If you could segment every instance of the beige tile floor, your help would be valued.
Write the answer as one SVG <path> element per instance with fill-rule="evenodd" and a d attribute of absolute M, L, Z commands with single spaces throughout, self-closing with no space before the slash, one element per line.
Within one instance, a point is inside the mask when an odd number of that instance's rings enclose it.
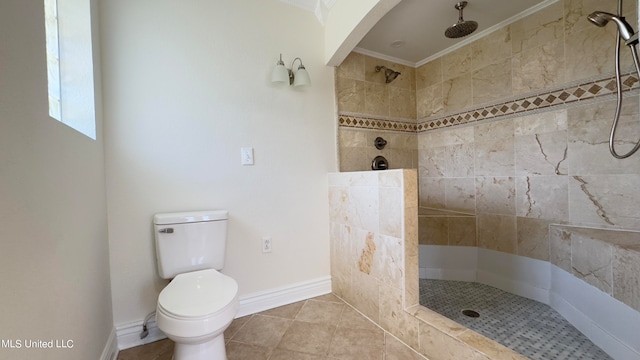
<path fill-rule="evenodd" d="M 334 295 L 330 294 L 235 319 L 225 333 L 228 360 L 333 360 L 337 359 L 368 360 L 422 360 L 426 359 L 377 326 Z M 146 345 L 124 350 L 119 353 L 118 360 L 171 360 L 174 343 L 166 339 Z"/>

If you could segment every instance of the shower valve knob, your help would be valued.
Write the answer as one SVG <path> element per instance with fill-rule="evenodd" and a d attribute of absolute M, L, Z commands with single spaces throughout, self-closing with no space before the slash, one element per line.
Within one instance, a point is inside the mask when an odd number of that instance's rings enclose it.
<path fill-rule="evenodd" d="M 385 140 L 381 137 L 377 137 L 374 141 L 374 143 L 375 147 L 379 150 L 381 150 L 386 146 L 387 142 L 386 140 Z"/>

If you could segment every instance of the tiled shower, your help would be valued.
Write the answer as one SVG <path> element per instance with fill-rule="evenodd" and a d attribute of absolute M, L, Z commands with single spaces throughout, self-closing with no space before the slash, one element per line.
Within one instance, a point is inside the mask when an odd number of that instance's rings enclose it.
<path fill-rule="evenodd" d="M 586 15 L 595 9 L 615 12 L 616 1 L 563 0 L 415 68 L 353 52 L 337 70 L 340 170 L 345 172 L 370 170 L 372 159 L 378 155 L 386 156 L 391 169 L 418 168 L 419 204 L 427 216 L 420 216 L 420 245 L 465 246 L 516 255 L 553 264 L 640 312 L 640 254 L 640 194 L 640 154 L 625 160 L 616 160 L 609 154 L 607 140 L 615 106 L 613 72 L 615 27 L 599 28 L 587 22 Z M 631 72 L 632 62 L 627 50 L 623 49 L 623 88 L 625 96 L 618 138 L 632 144 L 640 137 L 638 79 Z M 375 65 L 385 65 L 403 73 L 394 83 L 384 84 L 384 77 L 374 71 Z M 584 228 L 606 229 L 602 234 L 589 238 L 598 246 L 606 246 L 608 251 L 589 251 L 591 244 L 582 240 Z M 624 13 L 630 23 L 637 24 L 637 2 L 626 0 Z M 373 147 L 373 139 L 379 136 L 386 138 L 389 145 L 381 151 Z M 632 240 L 616 242 L 619 232 L 631 234 Z M 550 231 L 551 225 L 565 229 Z M 593 258 L 582 259 L 589 252 Z"/>

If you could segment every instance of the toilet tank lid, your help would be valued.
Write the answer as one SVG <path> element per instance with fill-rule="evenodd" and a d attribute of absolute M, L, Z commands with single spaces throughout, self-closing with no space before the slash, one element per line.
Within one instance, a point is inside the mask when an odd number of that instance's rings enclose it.
<path fill-rule="evenodd" d="M 228 220 L 228 210 L 209 210 L 207 211 L 196 211 L 184 212 L 166 213 L 156 214 L 154 217 L 154 224 L 158 225 L 179 224 L 183 223 L 202 222 L 211 221 Z"/>

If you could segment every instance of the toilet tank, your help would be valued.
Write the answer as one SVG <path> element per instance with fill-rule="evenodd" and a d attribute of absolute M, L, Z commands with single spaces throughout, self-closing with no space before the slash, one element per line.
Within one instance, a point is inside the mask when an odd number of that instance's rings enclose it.
<path fill-rule="evenodd" d="M 204 269 L 214 269 L 219 270 L 223 269 L 226 244 L 228 211 L 224 210 L 214 210 L 210 211 L 184 212 L 156 214 L 154 218 L 154 229 L 156 245 L 157 264 L 160 277 L 166 279 L 172 278 L 179 274 Z"/>

